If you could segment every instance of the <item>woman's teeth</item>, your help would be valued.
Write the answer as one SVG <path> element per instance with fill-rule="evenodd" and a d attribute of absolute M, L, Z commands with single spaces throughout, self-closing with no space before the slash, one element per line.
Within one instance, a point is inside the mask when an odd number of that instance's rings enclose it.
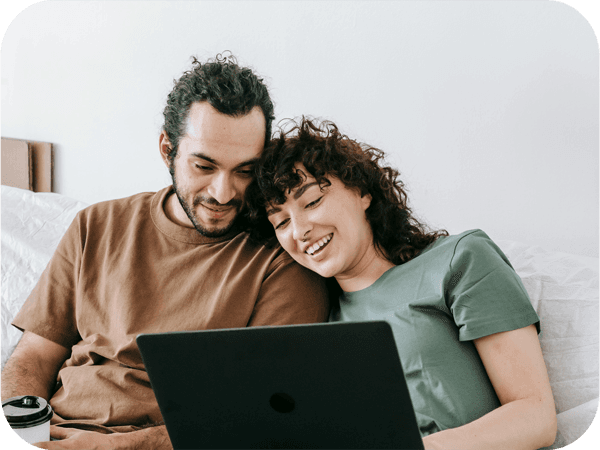
<path fill-rule="evenodd" d="M 307 254 L 312 255 L 317 251 L 324 247 L 331 239 L 333 235 L 332 233 L 327 236 L 321 239 L 317 242 L 308 248 L 306 251 Z"/>

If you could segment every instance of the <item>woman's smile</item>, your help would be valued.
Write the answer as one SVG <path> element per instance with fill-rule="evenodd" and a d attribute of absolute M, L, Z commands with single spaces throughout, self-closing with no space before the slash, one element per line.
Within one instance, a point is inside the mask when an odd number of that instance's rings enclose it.
<path fill-rule="evenodd" d="M 322 251 L 329 243 L 333 237 L 333 233 L 330 233 L 330 234 L 324 237 L 312 245 L 304 252 L 308 254 L 308 255 L 313 256 L 320 254 Z"/>

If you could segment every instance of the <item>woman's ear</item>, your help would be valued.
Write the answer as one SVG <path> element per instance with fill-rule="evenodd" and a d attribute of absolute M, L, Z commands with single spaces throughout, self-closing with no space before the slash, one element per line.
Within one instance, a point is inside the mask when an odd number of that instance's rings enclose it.
<path fill-rule="evenodd" d="M 368 209 L 371 203 L 372 199 L 372 195 L 368 193 L 361 195 L 361 200 L 360 200 L 363 207 L 363 211 L 367 211 L 365 210 Z"/>
<path fill-rule="evenodd" d="M 165 131 L 163 130 L 159 138 L 159 147 L 161 156 L 168 169 L 171 165 L 171 160 L 170 155 L 172 152 L 172 145 Z"/>

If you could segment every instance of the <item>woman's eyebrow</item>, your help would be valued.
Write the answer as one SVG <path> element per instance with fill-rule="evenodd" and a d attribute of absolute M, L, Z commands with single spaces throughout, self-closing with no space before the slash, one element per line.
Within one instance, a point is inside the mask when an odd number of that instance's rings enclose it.
<path fill-rule="evenodd" d="M 303 195 L 306 190 L 310 187 L 314 185 L 318 185 L 319 183 L 317 181 L 313 181 L 315 182 L 308 183 L 302 186 L 294 193 L 293 198 L 296 200 Z M 280 207 L 272 206 L 266 210 L 267 216 L 269 216 L 277 213 L 281 211 Z"/>
<path fill-rule="evenodd" d="M 275 214 L 281 211 L 281 209 L 277 207 L 271 207 L 266 210 L 267 216 L 269 216 Z"/>
<path fill-rule="evenodd" d="M 302 196 L 307 189 L 312 186 L 315 185 L 320 184 L 316 181 L 309 183 L 304 185 L 297 190 L 294 194 L 293 196 L 295 200 Z"/>

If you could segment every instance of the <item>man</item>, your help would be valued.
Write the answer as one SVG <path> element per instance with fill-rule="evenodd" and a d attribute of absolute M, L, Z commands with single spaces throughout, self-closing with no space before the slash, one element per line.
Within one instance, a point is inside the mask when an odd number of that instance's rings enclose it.
<path fill-rule="evenodd" d="M 79 213 L 63 238 L 43 275 L 12 324 L 25 332 L 2 374 L 2 399 L 28 394 L 49 398 L 55 413 L 50 436 L 63 440 L 36 444 L 43 449 L 70 449 L 171 448 L 170 443 L 134 338 L 141 333 L 301 323 L 326 321 L 328 313 L 327 293 L 322 280 L 295 263 L 279 246 L 262 246 L 251 240 L 243 227 L 244 195 L 252 177 L 252 167 L 261 154 L 266 139 L 270 137 L 274 109 L 265 85 L 250 69 L 238 67 L 234 59 L 219 57 L 204 64 L 194 59 L 194 68 L 183 74 L 168 97 L 163 130 L 159 139 L 160 153 L 172 176 L 173 186 L 154 193 L 141 193 L 128 198 L 95 204 Z"/>

